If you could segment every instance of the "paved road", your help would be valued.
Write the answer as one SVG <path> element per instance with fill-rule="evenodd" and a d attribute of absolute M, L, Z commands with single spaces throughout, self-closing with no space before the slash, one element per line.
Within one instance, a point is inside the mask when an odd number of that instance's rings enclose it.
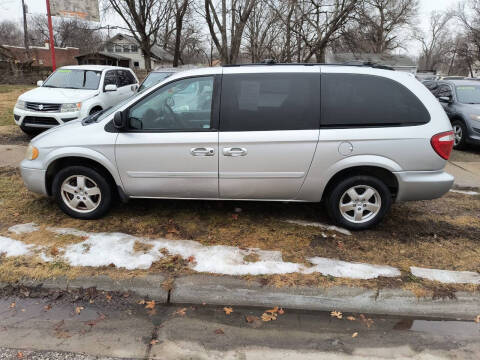
<path fill-rule="evenodd" d="M 11 166 L 15 167 L 18 166 L 25 156 L 26 148 L 28 147 L 21 145 L 0 145 L 0 167 Z"/>
<path fill-rule="evenodd" d="M 91 359 L 95 357 L 131 358 L 136 359 L 286 359 L 406 359 L 478 359 L 480 355 L 480 324 L 473 322 L 436 321 L 405 318 L 366 317 L 363 321 L 357 313 L 354 320 L 347 320 L 345 313 L 342 319 L 332 318 L 329 313 L 287 310 L 274 321 L 264 322 L 258 320 L 248 323 L 245 316 L 261 316 L 263 310 L 250 308 L 234 308 L 230 315 L 226 315 L 222 307 L 198 306 L 168 306 L 156 305 L 152 311 L 137 303 L 137 299 L 122 295 L 114 296 L 109 300 L 105 294 L 98 294 L 90 298 L 80 295 L 55 295 L 48 297 L 30 298 L 6 297 L 0 298 L 0 359 L 17 359 L 19 350 L 25 359 Z"/>

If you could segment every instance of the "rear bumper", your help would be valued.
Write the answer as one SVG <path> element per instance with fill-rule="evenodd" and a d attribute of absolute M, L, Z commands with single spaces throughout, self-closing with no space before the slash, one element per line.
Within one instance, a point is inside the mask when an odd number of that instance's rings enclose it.
<path fill-rule="evenodd" d="M 46 170 L 31 168 L 26 167 L 21 163 L 21 172 L 22 178 L 26 187 L 30 190 L 36 193 L 41 194 L 48 196 L 45 184 L 45 180 Z"/>
<path fill-rule="evenodd" d="M 449 191 L 453 185 L 454 181 L 454 177 L 442 170 L 440 171 L 418 171 L 398 172 L 394 173 L 397 179 L 399 187 L 398 193 L 396 199 L 397 202 L 403 201 L 428 200 L 439 198 Z"/>

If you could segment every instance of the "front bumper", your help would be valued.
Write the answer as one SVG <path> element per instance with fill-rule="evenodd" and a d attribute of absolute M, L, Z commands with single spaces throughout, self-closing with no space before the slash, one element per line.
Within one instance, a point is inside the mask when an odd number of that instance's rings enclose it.
<path fill-rule="evenodd" d="M 396 199 L 397 202 L 404 201 L 429 200 L 439 198 L 449 191 L 453 185 L 454 181 L 454 177 L 442 170 L 438 171 L 416 171 L 398 172 L 394 173 L 398 182 L 398 193 Z"/>
<path fill-rule="evenodd" d="M 25 127 L 40 128 L 50 128 L 64 123 L 70 121 L 77 119 L 81 116 L 81 111 L 69 112 L 48 112 L 25 110 L 14 108 L 14 120 L 17 125 Z"/>
<path fill-rule="evenodd" d="M 23 160 L 20 166 L 22 178 L 26 187 L 30 190 L 36 193 L 48 196 L 46 189 L 46 170 L 40 169 L 31 168 L 25 165 L 26 160 Z"/>

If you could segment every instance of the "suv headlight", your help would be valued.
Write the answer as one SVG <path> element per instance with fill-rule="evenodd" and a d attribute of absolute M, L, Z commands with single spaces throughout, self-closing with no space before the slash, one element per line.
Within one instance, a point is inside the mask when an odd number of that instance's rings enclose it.
<path fill-rule="evenodd" d="M 39 149 L 30 144 L 27 148 L 25 158 L 28 160 L 34 160 L 38 157 L 39 153 Z"/>
<path fill-rule="evenodd" d="M 62 104 L 61 107 L 61 112 L 69 112 L 80 111 L 82 103 L 80 102 L 78 103 L 74 103 Z"/>
<path fill-rule="evenodd" d="M 22 100 L 17 100 L 17 104 L 16 102 L 15 107 L 22 110 L 26 110 L 26 102 Z"/>

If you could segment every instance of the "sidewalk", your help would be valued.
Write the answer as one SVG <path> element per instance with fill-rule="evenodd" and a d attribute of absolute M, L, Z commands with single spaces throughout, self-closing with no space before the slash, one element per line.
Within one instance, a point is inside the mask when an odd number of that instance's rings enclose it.
<path fill-rule="evenodd" d="M 452 162 L 448 162 L 446 167 L 446 171 L 451 174 L 455 177 L 455 186 L 462 188 L 480 188 L 480 162 Z"/>

